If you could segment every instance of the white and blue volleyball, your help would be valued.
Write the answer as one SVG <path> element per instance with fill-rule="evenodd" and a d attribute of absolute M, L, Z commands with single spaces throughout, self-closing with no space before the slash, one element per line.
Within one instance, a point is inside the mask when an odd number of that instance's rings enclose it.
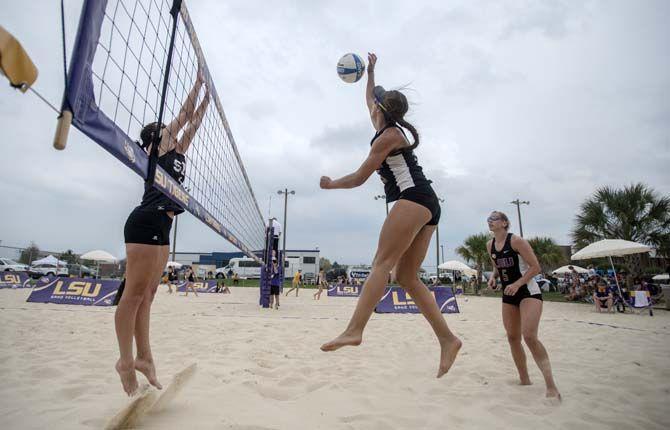
<path fill-rule="evenodd" d="M 365 71 L 365 64 L 359 55 L 352 53 L 347 53 L 339 59 L 337 66 L 337 72 L 339 76 L 344 82 L 351 83 L 357 82 L 363 75 Z"/>

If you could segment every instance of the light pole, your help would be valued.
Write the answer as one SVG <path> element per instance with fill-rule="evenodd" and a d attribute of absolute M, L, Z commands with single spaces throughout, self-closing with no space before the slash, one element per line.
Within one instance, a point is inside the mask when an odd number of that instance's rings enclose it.
<path fill-rule="evenodd" d="M 439 221 L 437 226 L 436 224 L 436 231 L 435 229 L 436 235 L 436 274 L 439 280 L 439 274 L 440 254 L 440 250 L 439 229 Z M 440 203 L 444 203 L 446 199 L 440 198 L 438 197 L 439 204 Z"/>
<path fill-rule="evenodd" d="M 440 245 L 441 251 L 441 263 L 444 263 L 444 248 L 443 250 L 444 245 Z"/>
<path fill-rule="evenodd" d="M 282 190 L 277 191 L 277 194 L 285 196 L 284 215 L 283 235 L 283 249 L 282 254 L 281 265 L 282 271 L 284 270 L 286 246 L 287 222 L 287 210 L 288 194 L 295 195 L 295 191 L 293 190 L 289 191 L 285 188 L 282 192 Z"/>
<path fill-rule="evenodd" d="M 384 195 L 377 195 L 373 197 L 376 200 L 383 199 L 385 203 L 386 209 L 386 215 L 388 216 L 389 211 L 388 207 L 388 203 L 386 200 L 386 196 Z"/>
<path fill-rule="evenodd" d="M 517 209 L 518 217 L 520 232 L 520 236 L 523 237 L 523 231 L 522 226 L 520 209 L 520 205 L 523 204 L 529 205 L 531 203 L 528 201 L 521 201 L 517 197 L 517 199 L 509 203 L 517 206 Z"/>

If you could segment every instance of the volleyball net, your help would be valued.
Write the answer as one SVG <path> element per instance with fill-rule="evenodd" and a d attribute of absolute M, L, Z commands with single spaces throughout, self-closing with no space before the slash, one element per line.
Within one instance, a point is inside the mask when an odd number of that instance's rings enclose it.
<path fill-rule="evenodd" d="M 253 259 L 264 249 L 266 232 L 263 218 L 215 87 L 213 83 L 185 2 L 176 0 L 84 0 L 67 79 L 58 134 L 64 148 L 63 130 L 69 122 L 142 177 Z M 155 163 L 157 155 L 148 156 L 136 143 L 144 126 L 157 121 L 167 124 L 190 115 L 190 119 L 173 139 L 179 140 L 190 134 L 191 142 L 186 152 L 186 173 L 183 185 L 176 181 Z"/>

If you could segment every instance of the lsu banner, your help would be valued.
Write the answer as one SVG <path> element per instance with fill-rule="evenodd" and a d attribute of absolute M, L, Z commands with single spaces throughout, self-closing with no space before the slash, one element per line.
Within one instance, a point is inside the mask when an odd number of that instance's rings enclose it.
<path fill-rule="evenodd" d="M 337 285 L 330 285 L 327 292 L 327 296 L 346 297 L 359 297 L 362 289 L 362 285 L 345 285 L 339 284 Z"/>
<path fill-rule="evenodd" d="M 0 273 L 0 289 L 7 288 L 29 288 L 33 285 L 30 284 L 30 278 L 26 272 L 19 272 L 7 271 Z"/>
<path fill-rule="evenodd" d="M 374 312 L 381 313 L 421 313 L 409 294 L 399 287 L 388 287 L 384 295 L 376 307 Z M 428 287 L 433 295 L 442 313 L 459 313 L 459 309 L 453 291 L 452 287 Z"/>
<path fill-rule="evenodd" d="M 194 282 L 190 282 L 197 293 L 202 293 L 200 292 L 209 293 L 216 293 L 217 279 L 211 279 L 213 280 L 198 281 Z M 180 281 L 176 286 L 178 292 L 184 292 L 191 291 L 186 288 L 188 281 Z"/>
<path fill-rule="evenodd" d="M 53 279 L 45 278 L 41 278 L 35 286 L 27 300 L 29 302 L 53 303 L 64 304 L 94 306 L 110 306 L 112 305 L 121 281 L 117 280 L 84 279 L 80 278 L 57 278 Z"/>

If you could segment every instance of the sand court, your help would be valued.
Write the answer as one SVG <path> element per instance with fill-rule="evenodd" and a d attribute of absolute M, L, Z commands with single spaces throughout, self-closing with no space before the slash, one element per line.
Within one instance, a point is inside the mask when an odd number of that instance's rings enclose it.
<path fill-rule="evenodd" d="M 544 385 L 539 371 L 528 354 L 532 387 L 517 386 L 517 377 L 502 326 L 499 299 L 472 297 L 459 300 L 460 314 L 445 315 L 448 323 L 464 342 L 461 353 L 450 373 L 440 380 L 434 378 L 440 351 L 430 328 L 421 315 L 374 314 L 361 346 L 324 354 L 318 347 L 344 329 L 357 299 L 326 296 L 316 303 L 307 290 L 299 297 L 282 298 L 280 311 L 258 309 L 258 290 L 234 287 L 231 295 L 211 294 L 185 297 L 160 290 L 152 311 L 152 342 L 160 381 L 166 386 L 175 374 L 191 363 L 197 363 L 197 373 L 165 410 L 145 417 L 138 428 L 315 429 L 502 428 L 668 428 L 670 417 L 666 411 L 670 396 L 670 313 L 658 310 L 653 318 L 645 315 L 595 314 L 590 306 L 547 302 L 539 332 L 552 360 L 555 378 L 565 401 L 558 407 L 543 400 Z M 100 429 L 128 402 L 113 367 L 118 355 L 113 325 L 113 309 L 25 302 L 29 290 L 5 290 L 0 292 L 0 397 L 0 428 Z M 138 374 L 140 384 L 147 382 Z"/>

